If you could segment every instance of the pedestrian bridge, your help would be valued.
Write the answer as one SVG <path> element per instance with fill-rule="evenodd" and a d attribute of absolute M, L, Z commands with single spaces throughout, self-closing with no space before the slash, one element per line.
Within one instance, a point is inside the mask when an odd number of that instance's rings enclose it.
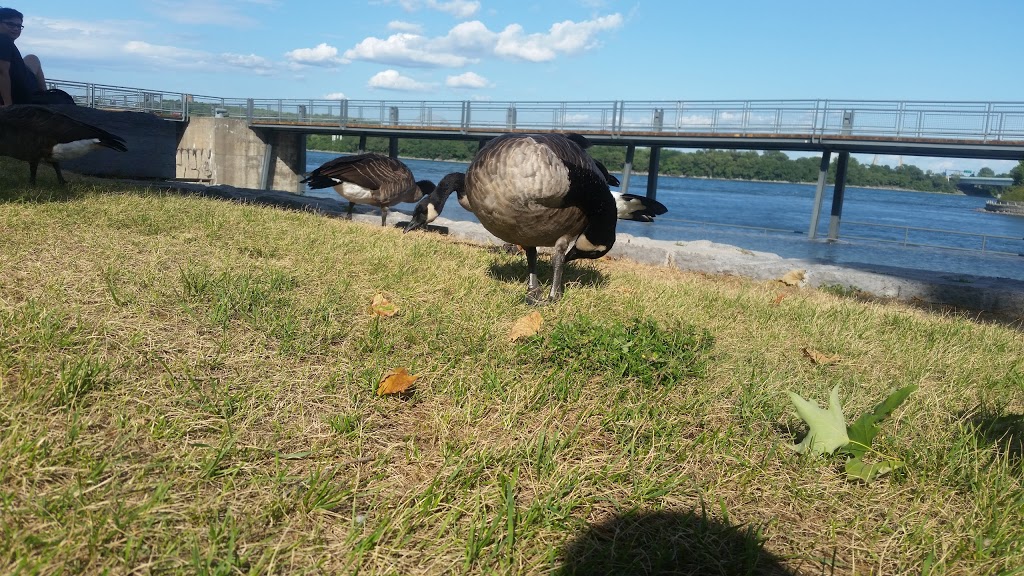
<path fill-rule="evenodd" d="M 660 147 L 849 152 L 996 159 L 1024 159 L 1024 102 L 867 101 L 822 99 L 797 100 L 633 101 L 512 101 L 352 100 L 232 98 L 56 80 L 49 83 L 72 94 L 80 105 L 106 109 L 147 111 L 182 122 L 197 117 L 243 117 L 249 125 L 263 129 L 325 134 L 347 134 L 407 138 L 487 139 L 506 132 L 580 132 L 598 144 Z"/>
<path fill-rule="evenodd" d="M 79 105 L 101 109 L 149 112 L 167 119 L 187 123 L 198 118 L 220 118 L 241 121 L 263 141 L 261 188 L 269 188 L 277 158 L 274 143 L 289 135 L 304 150 L 304 134 L 334 134 L 360 137 L 361 149 L 367 136 L 388 137 L 392 156 L 397 156 L 398 138 L 412 138 L 474 140 L 480 143 L 506 132 L 574 132 L 586 135 L 595 144 L 627 147 L 621 190 L 627 191 L 635 146 L 651 148 L 647 195 L 655 197 L 661 148 L 773 150 L 817 152 L 822 156 L 809 236 L 814 239 L 831 156 L 838 152 L 829 239 L 837 239 L 849 154 L 855 153 L 1019 160 L 1024 158 L 1024 102 L 865 101 L 834 99 L 779 100 L 527 101 L 350 100 L 231 98 L 69 81 L 51 80 L 49 85 L 69 92 Z"/>

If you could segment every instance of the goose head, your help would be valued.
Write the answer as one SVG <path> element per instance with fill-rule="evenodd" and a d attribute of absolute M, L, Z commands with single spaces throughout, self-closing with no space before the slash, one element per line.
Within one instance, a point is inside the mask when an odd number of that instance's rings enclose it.
<path fill-rule="evenodd" d="M 431 183 L 431 191 L 425 192 L 414 209 L 410 222 L 405 226 L 404 233 L 424 227 L 432 222 L 439 216 L 448 198 L 452 192 L 457 192 L 461 203 L 463 203 L 465 183 L 465 174 L 460 172 L 455 172 L 447 175 L 440 180 L 435 188 Z M 468 209 L 468 205 L 462 204 Z"/>
<path fill-rule="evenodd" d="M 436 188 L 435 184 L 429 180 L 421 180 L 416 182 L 416 188 L 412 198 L 408 201 L 412 202 L 416 202 L 433 193 Z"/>

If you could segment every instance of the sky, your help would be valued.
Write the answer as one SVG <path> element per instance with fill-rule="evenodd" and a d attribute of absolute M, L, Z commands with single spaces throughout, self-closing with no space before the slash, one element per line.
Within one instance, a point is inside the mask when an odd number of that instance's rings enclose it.
<path fill-rule="evenodd" d="M 331 2 L 300 2 L 280 0 L 165 0 L 125 1 L 37 0 L 11 6 L 26 14 L 18 45 L 22 53 L 39 55 L 47 78 L 233 98 L 339 98 L 383 100 L 605 101 L 811 99 L 1024 102 L 1021 34 L 1024 0 L 855 0 L 850 2 L 735 0 L 343 0 Z M 1016 161 L 903 157 L 902 162 L 935 172 L 990 167 L 998 173 L 1008 172 Z M 899 157 L 854 155 L 860 162 L 898 166 Z"/>

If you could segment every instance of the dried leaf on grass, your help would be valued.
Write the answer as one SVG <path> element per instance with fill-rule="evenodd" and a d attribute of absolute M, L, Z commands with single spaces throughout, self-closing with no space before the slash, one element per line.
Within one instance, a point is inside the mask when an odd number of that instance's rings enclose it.
<path fill-rule="evenodd" d="M 799 286 L 804 282 L 806 275 L 806 271 L 802 269 L 795 269 L 786 273 L 780 280 L 783 283 L 790 286 Z"/>
<path fill-rule="evenodd" d="M 778 293 L 773 302 L 776 306 L 780 304 L 782 300 L 786 298 L 789 294 L 785 292 L 781 292 L 779 293 Z"/>
<path fill-rule="evenodd" d="M 806 347 L 802 349 L 803 354 L 815 364 L 822 365 L 829 365 L 837 362 L 842 358 L 838 355 L 828 355 L 814 349 Z"/>
<path fill-rule="evenodd" d="M 531 336 L 538 332 L 543 322 L 543 318 L 539 312 L 534 311 L 526 316 L 519 318 L 513 325 L 509 334 L 509 341 L 514 342 L 519 339 Z"/>
<path fill-rule="evenodd" d="M 370 307 L 371 313 L 377 316 L 391 317 L 397 313 L 399 309 L 396 305 L 385 298 L 382 293 L 377 293 L 373 298 Z"/>
<path fill-rule="evenodd" d="M 380 382 L 377 393 L 378 395 L 395 394 L 400 394 L 408 391 L 420 376 L 409 374 L 405 368 L 399 368 L 388 373 Z"/>

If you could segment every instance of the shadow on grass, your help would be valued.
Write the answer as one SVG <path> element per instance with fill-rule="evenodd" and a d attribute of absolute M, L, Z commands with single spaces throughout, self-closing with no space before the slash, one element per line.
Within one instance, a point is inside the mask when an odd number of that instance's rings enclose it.
<path fill-rule="evenodd" d="M 684 512 L 633 512 L 617 516 L 606 522 L 594 525 L 567 544 L 562 554 L 562 564 L 554 573 L 559 576 L 582 575 L 632 575 L 707 574 L 730 575 L 736 574 L 789 576 L 797 574 L 785 567 L 780 560 L 763 549 L 763 544 L 756 531 L 750 527 L 729 525 L 708 518 L 698 510 Z"/>
<path fill-rule="evenodd" d="M 990 410 L 982 410 L 970 419 L 979 438 L 995 446 L 1000 456 L 1004 456 L 1013 463 L 1019 463 L 1024 457 L 1024 414 L 1009 414 L 1001 415 Z"/>
<path fill-rule="evenodd" d="M 488 273 L 492 278 L 500 281 L 525 285 L 528 280 L 528 270 L 525 254 L 521 254 L 520 259 L 504 262 L 496 262 L 490 265 Z M 600 287 L 606 284 L 607 279 L 601 272 L 593 268 L 585 266 L 580 266 L 573 262 L 569 262 L 563 268 L 563 280 L 565 285 L 577 283 L 584 286 Z M 552 276 L 552 269 L 549 261 L 542 257 L 538 259 L 537 272 L 542 284 L 549 287 Z M 496 249 L 506 251 L 505 247 Z"/>

